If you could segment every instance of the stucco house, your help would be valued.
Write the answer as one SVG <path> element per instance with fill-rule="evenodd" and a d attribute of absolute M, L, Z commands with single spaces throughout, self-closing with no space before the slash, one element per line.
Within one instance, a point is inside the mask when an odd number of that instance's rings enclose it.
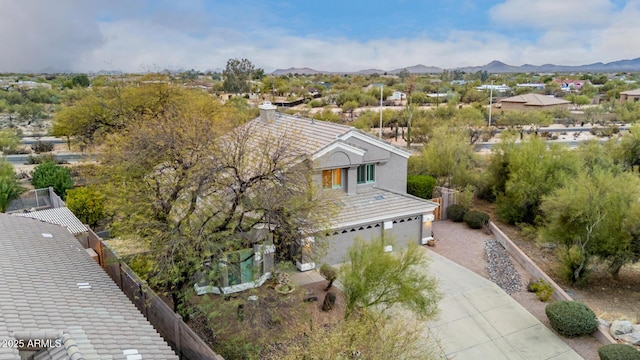
<path fill-rule="evenodd" d="M 404 247 L 411 242 L 424 245 L 431 237 L 431 223 L 434 219 L 433 212 L 438 207 L 437 203 L 418 198 L 406 193 L 407 163 L 410 153 L 374 136 L 349 126 L 288 115 L 277 112 L 275 106 L 266 103 L 260 106 L 260 117 L 251 121 L 257 122 L 268 132 L 286 131 L 295 133 L 300 154 L 312 162 L 313 173 L 312 181 L 333 197 L 338 209 L 328 231 L 316 234 L 326 244 L 324 256 L 317 261 L 333 264 L 343 262 L 348 249 L 358 236 L 364 240 L 381 239 L 388 243 L 384 251 L 393 251 Z M 313 251 L 314 237 L 299 240 L 303 254 L 296 266 L 302 271 L 313 269 L 316 265 L 305 249 Z M 392 240 L 396 247 L 391 246 Z"/>
<path fill-rule="evenodd" d="M 504 110 L 514 110 L 518 111 L 541 110 L 566 109 L 570 109 L 571 105 L 570 101 L 549 96 L 532 93 L 524 94 L 503 99 L 495 106 Z"/>
<path fill-rule="evenodd" d="M 628 101 L 639 101 L 640 99 L 640 89 L 633 89 L 635 90 L 630 90 L 621 92 L 620 95 L 619 102 L 622 103 Z"/>

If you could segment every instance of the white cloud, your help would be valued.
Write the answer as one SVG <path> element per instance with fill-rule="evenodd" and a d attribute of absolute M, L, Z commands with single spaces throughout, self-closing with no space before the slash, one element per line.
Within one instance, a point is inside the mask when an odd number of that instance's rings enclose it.
<path fill-rule="evenodd" d="M 491 31 L 459 31 L 452 28 L 445 37 L 437 38 L 427 32 L 412 38 L 361 41 L 340 37 L 326 38 L 301 36 L 279 27 L 265 26 L 266 22 L 277 23 L 278 18 L 264 7 L 248 8 L 240 15 L 232 11 L 227 4 L 211 13 L 206 10 L 202 0 L 191 0 L 185 3 L 166 0 L 155 2 L 148 0 L 130 5 L 126 0 L 117 0 L 106 5 L 102 1 L 32 0 L 26 7 L 21 0 L 0 0 L 0 43 L 4 47 L 0 59 L 0 71 L 38 70 L 48 67 L 64 70 L 83 71 L 107 69 L 130 71 L 158 71 L 166 69 L 222 69 L 229 58 L 247 58 L 268 72 L 281 68 L 306 66 L 320 70 L 337 71 L 354 71 L 370 68 L 389 70 L 420 64 L 445 68 L 482 65 L 496 59 L 512 65 L 551 63 L 573 65 L 640 57 L 640 42 L 634 39 L 640 31 L 640 0 L 628 1 L 624 9 L 618 10 L 606 0 L 507 0 L 489 10 L 488 15 L 493 22 Z M 523 35 L 532 28 L 537 32 L 538 37 L 512 36 L 514 32 Z"/>
<path fill-rule="evenodd" d="M 570 31 L 576 31 L 585 28 L 601 27 L 609 21 L 608 16 L 614 9 L 614 5 L 608 0 L 508 0 L 500 4 L 494 6 L 489 12 L 491 19 L 494 23 L 521 28 L 525 27 L 544 30 L 551 29 L 562 29 Z"/>

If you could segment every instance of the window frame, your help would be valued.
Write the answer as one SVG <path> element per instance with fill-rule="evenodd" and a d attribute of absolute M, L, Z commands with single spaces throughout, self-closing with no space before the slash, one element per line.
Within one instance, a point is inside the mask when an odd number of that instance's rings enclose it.
<path fill-rule="evenodd" d="M 357 171 L 357 177 L 356 181 L 358 185 L 366 184 L 370 184 L 375 183 L 375 175 L 376 169 L 375 163 L 369 163 L 367 164 L 362 164 L 358 166 Z"/>
<path fill-rule="evenodd" d="M 322 189 L 339 189 L 343 187 L 342 178 L 343 178 L 342 173 L 342 168 L 337 168 L 333 169 L 328 169 L 322 170 Z M 331 184 L 327 184 L 326 179 L 327 181 L 327 173 L 329 174 L 328 177 Z"/>

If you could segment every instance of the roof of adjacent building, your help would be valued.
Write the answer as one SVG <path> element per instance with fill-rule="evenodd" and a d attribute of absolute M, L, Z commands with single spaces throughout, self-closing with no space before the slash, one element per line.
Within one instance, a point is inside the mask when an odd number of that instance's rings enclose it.
<path fill-rule="evenodd" d="M 361 189 L 355 194 L 349 194 L 345 193 L 341 194 L 337 200 L 340 213 L 334 218 L 338 220 L 330 227 L 335 229 L 388 220 L 409 216 L 413 216 L 425 214 L 433 212 L 439 205 L 437 203 L 406 194 L 402 194 L 375 187 Z"/>
<path fill-rule="evenodd" d="M 248 126 L 253 126 L 257 129 L 270 132 L 273 136 L 288 134 L 296 140 L 295 149 L 300 155 L 312 155 L 333 143 L 342 141 L 347 142 L 350 134 L 357 134 L 359 138 L 365 138 L 370 142 L 376 143 L 380 146 L 407 157 L 411 154 L 406 151 L 386 141 L 377 138 L 353 127 L 340 124 L 285 114 L 276 111 L 272 122 L 266 122 L 259 117 L 251 121 Z"/>
<path fill-rule="evenodd" d="M 621 92 L 620 94 L 628 95 L 633 96 L 640 96 L 640 89 L 632 89 L 634 90 L 629 90 Z"/>
<path fill-rule="evenodd" d="M 49 223 L 63 226 L 71 233 L 75 235 L 85 233 L 88 231 L 85 225 L 66 207 L 55 208 L 21 213 L 13 213 L 10 215 L 37 219 Z"/>
<path fill-rule="evenodd" d="M 516 103 L 521 103 L 527 106 L 546 106 L 557 105 L 570 104 L 570 101 L 553 97 L 532 93 L 528 93 L 530 94 L 525 94 L 507 98 L 501 100 L 501 102 Z"/>
<path fill-rule="evenodd" d="M 41 360 L 66 359 L 179 359 L 173 351 L 127 297 L 65 228 L 33 219 L 0 214 L 0 289 L 0 339 L 60 339 L 60 346 L 52 346 L 39 353 L 36 358 Z M 21 359 L 16 348 L 0 347 L 0 359 Z"/>

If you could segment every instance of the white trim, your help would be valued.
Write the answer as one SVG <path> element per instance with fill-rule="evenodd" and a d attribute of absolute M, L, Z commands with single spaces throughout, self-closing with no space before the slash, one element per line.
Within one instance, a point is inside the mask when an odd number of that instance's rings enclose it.
<path fill-rule="evenodd" d="M 423 222 L 425 223 L 430 221 L 434 221 L 435 220 L 435 216 L 432 214 L 423 214 Z"/>
<path fill-rule="evenodd" d="M 432 240 L 435 239 L 431 236 L 426 237 L 421 239 L 421 244 L 423 245 L 428 244 L 426 243 L 430 240 Z"/>
<path fill-rule="evenodd" d="M 308 263 L 302 263 L 298 261 L 296 261 L 296 266 L 299 271 L 303 272 L 315 269 L 316 267 L 315 263 L 314 262 Z"/>
<path fill-rule="evenodd" d="M 347 144 L 343 142 L 334 142 L 311 155 L 311 160 L 316 160 L 319 158 L 336 149 L 341 149 L 355 154 L 359 156 L 365 156 L 366 150 L 361 149 L 352 145 Z"/>
<path fill-rule="evenodd" d="M 370 218 L 363 218 L 349 222 L 331 224 L 330 229 L 338 229 L 356 226 L 357 225 L 373 223 L 381 222 L 390 218 L 399 218 L 407 216 L 412 216 L 421 215 L 428 212 L 431 212 L 437 208 L 437 206 L 435 206 L 428 210 L 422 210 L 424 211 L 417 210 L 407 211 L 400 213 L 390 213 L 376 217 Z"/>
<path fill-rule="evenodd" d="M 338 139 L 342 140 L 346 140 L 352 137 L 381 148 L 406 158 L 408 159 L 410 157 L 411 153 L 402 149 L 400 149 L 384 141 L 373 138 L 366 135 L 355 129 L 353 129 L 345 134 L 338 137 Z"/>

